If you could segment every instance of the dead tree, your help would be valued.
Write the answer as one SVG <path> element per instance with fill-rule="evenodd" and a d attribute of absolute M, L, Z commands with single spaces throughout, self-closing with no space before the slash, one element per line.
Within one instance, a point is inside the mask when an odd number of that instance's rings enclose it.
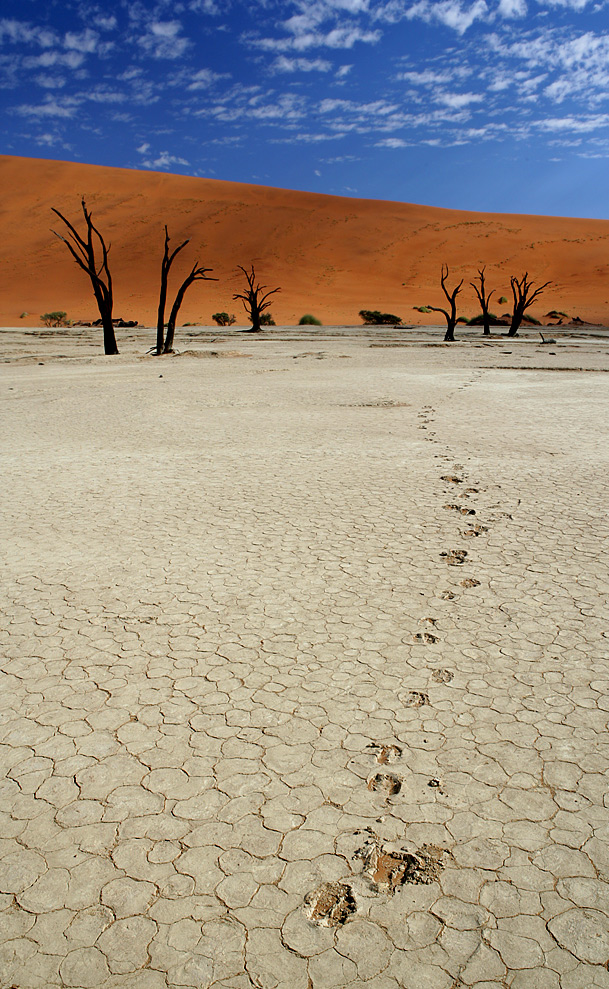
<path fill-rule="evenodd" d="M 207 273 L 213 269 L 198 266 L 198 261 L 194 264 L 189 274 L 180 287 L 172 307 L 167 325 L 167 332 L 165 336 L 165 312 L 167 297 L 169 273 L 173 262 L 177 256 L 189 243 L 188 238 L 170 253 L 169 248 L 169 238 L 167 225 L 165 225 L 165 236 L 164 251 L 161 268 L 161 277 L 159 301 L 157 317 L 157 337 L 155 355 L 167 354 L 173 352 L 173 344 L 177 317 L 188 287 L 196 280 L 218 280 L 207 277 Z"/>
<path fill-rule="evenodd" d="M 197 261 L 193 266 L 190 272 L 182 283 L 178 291 L 170 313 L 167 328 L 163 350 L 164 354 L 172 353 L 176 322 L 178 314 L 186 292 L 189 287 L 194 281 L 201 280 L 219 280 L 215 278 L 209 278 L 206 273 L 214 269 L 199 266 Z"/>
<path fill-rule="evenodd" d="M 245 310 L 252 324 L 250 332 L 257 332 L 261 330 L 260 318 L 263 312 L 269 308 L 271 304 L 268 300 L 270 296 L 280 291 L 280 287 L 264 292 L 267 287 L 256 282 L 256 276 L 253 263 L 249 272 L 242 265 L 238 266 L 246 278 L 247 286 L 243 293 L 237 293 L 233 295 L 233 300 L 241 300 Z"/>
<path fill-rule="evenodd" d="M 111 245 L 106 246 L 103 236 L 92 222 L 92 215 L 87 209 L 84 197 L 81 204 L 87 228 L 86 240 L 80 236 L 76 229 L 58 209 L 51 209 L 69 229 L 67 238 L 56 232 L 52 231 L 67 247 L 78 266 L 87 274 L 90 279 L 103 326 L 104 350 L 105 355 L 117 355 L 118 351 L 112 318 L 113 300 L 112 280 L 108 264 L 108 255 Z M 96 256 L 96 237 L 102 252 L 101 262 Z"/>
<path fill-rule="evenodd" d="M 485 266 L 481 269 L 478 269 L 479 286 L 473 282 L 470 283 L 477 295 L 481 309 L 483 318 L 483 331 L 484 335 L 490 335 L 489 305 L 491 297 L 495 290 L 493 290 L 487 294 L 485 287 Z"/>
<path fill-rule="evenodd" d="M 508 336 L 512 337 L 516 335 L 521 324 L 526 311 L 541 294 L 547 286 L 551 284 L 550 280 L 532 291 L 533 283 L 528 281 L 528 272 L 525 272 L 523 276 L 519 279 L 515 276 L 511 276 L 511 286 L 514 300 L 512 318 Z"/>
<path fill-rule="evenodd" d="M 460 291 L 463 283 L 463 279 L 451 292 L 446 288 L 446 280 L 449 274 L 448 266 L 443 264 L 441 271 L 441 287 L 450 305 L 450 311 L 429 305 L 427 308 L 435 312 L 440 312 L 445 316 L 447 323 L 447 328 L 444 340 L 446 342 L 454 342 L 454 333 L 457 317 L 456 297 Z"/>

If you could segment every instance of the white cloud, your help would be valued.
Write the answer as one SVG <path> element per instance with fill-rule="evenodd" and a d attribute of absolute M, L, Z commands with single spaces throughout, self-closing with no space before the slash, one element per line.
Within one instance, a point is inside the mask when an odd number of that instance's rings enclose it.
<path fill-rule="evenodd" d="M 36 83 L 45 89 L 57 89 L 65 87 L 65 78 L 61 76 L 46 74 L 41 74 L 35 78 Z"/>
<path fill-rule="evenodd" d="M 332 63 L 326 60 L 319 58 L 314 59 L 300 58 L 290 58 L 284 55 L 280 55 L 274 62 L 271 67 L 273 71 L 278 72 L 290 73 L 299 72 L 329 72 L 332 68 Z"/>
<path fill-rule="evenodd" d="M 4 18 L 0 20 L 0 42 L 4 42 L 5 38 L 11 42 L 16 43 L 37 44 L 41 47 L 46 48 L 54 46 L 57 42 L 57 36 L 53 31 L 13 19 Z"/>
<path fill-rule="evenodd" d="M 467 30 L 476 20 L 485 19 L 488 14 L 488 7 L 484 0 L 477 0 L 468 7 L 464 8 L 458 0 L 420 0 L 408 9 L 404 15 L 410 19 L 420 18 L 431 24 L 435 21 L 454 30 L 460 35 L 464 34 Z"/>
<path fill-rule="evenodd" d="M 500 0 L 498 8 L 498 12 L 500 16 L 508 19 L 524 17 L 527 12 L 527 7 L 526 0 Z"/>
<path fill-rule="evenodd" d="M 461 109 L 475 103 L 480 103 L 484 101 L 483 95 L 472 93 L 454 93 L 440 92 L 435 97 L 436 101 L 454 109 Z"/>
<path fill-rule="evenodd" d="M 228 73 L 217 73 L 208 68 L 204 68 L 192 74 L 188 74 L 187 78 L 190 80 L 187 87 L 189 91 L 194 91 L 203 89 L 207 89 L 219 80 L 231 78 Z"/>
<path fill-rule="evenodd" d="M 77 109 L 81 105 L 82 100 L 72 97 L 66 97 L 59 100 L 49 96 L 42 104 L 23 104 L 15 108 L 16 112 L 23 116 L 42 119 L 51 117 L 60 118 L 69 118 L 73 117 Z"/>
<path fill-rule="evenodd" d="M 579 117 L 573 116 L 567 116 L 559 118 L 548 118 L 540 120 L 534 122 L 534 126 L 541 130 L 559 133 L 569 132 L 572 133 L 588 133 L 592 131 L 607 128 L 609 127 L 609 114 L 596 114 L 598 115 L 583 116 Z"/>
<path fill-rule="evenodd" d="M 398 138 L 386 138 L 374 144 L 377 147 L 384 147 L 392 149 L 396 149 L 403 148 L 409 146 L 407 142 L 402 139 Z"/>
<path fill-rule="evenodd" d="M 115 16 L 104 16 L 100 15 L 94 18 L 94 22 L 96 26 L 103 30 L 114 30 L 117 26 L 117 20 Z"/>
<path fill-rule="evenodd" d="M 153 21 L 148 27 L 147 33 L 139 38 L 140 45 L 155 58 L 164 59 L 175 59 L 182 56 L 191 43 L 188 39 L 180 35 L 182 27 L 180 21 Z"/>
<path fill-rule="evenodd" d="M 173 166 L 178 165 L 188 166 L 190 162 L 184 158 L 171 154 L 167 151 L 163 151 L 154 159 L 147 159 L 141 162 L 143 167 L 150 169 L 159 169 L 164 170 L 169 169 Z"/>
<path fill-rule="evenodd" d="M 454 74 L 451 70 L 439 72 L 426 69 L 422 71 L 408 71 L 398 73 L 396 77 L 397 81 L 406 81 L 416 86 L 435 86 L 449 82 L 454 78 Z"/>
<path fill-rule="evenodd" d="M 75 50 L 64 52 L 54 50 L 52 51 L 46 51 L 37 56 L 27 56 L 22 59 L 22 64 L 24 68 L 48 68 L 52 66 L 62 66 L 73 69 L 79 68 L 85 60 L 85 56 L 81 53 Z"/>
<path fill-rule="evenodd" d="M 79 33 L 67 32 L 64 38 L 64 47 L 68 49 L 73 49 L 83 53 L 89 54 L 96 51 L 99 39 L 99 35 L 89 29 Z"/>

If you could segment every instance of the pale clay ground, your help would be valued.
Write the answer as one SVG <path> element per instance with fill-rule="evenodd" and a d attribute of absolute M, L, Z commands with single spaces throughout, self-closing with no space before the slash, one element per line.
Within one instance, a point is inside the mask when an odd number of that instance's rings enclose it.
<path fill-rule="evenodd" d="M 140 358 L 154 334 L 119 335 L 121 357 L 104 359 L 98 331 L 49 338 L 3 330 L 3 474 L 5 618 L 2 627 L 0 862 L 0 982 L 2 988 L 159 989 L 163 987 L 435 989 L 584 989 L 609 986 L 609 905 L 607 472 L 609 453 L 609 341 L 605 335 L 539 347 L 533 339 L 434 347 L 423 345 L 371 347 L 371 332 L 277 331 L 267 339 L 209 333 L 176 341 L 186 349 L 246 356 Z M 343 901 L 329 917 L 319 891 Z"/>

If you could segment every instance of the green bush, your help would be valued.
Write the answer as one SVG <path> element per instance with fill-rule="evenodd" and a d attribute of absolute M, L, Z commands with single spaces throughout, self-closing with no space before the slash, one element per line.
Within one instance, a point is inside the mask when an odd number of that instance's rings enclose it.
<path fill-rule="evenodd" d="M 416 306 L 412 308 L 418 312 L 425 313 L 429 313 L 433 311 L 427 306 Z"/>
<path fill-rule="evenodd" d="M 43 314 L 40 317 L 46 327 L 61 327 L 68 326 L 67 313 L 63 311 L 56 311 Z"/>
<path fill-rule="evenodd" d="M 236 321 L 236 316 L 233 314 L 229 314 L 225 312 L 221 312 L 212 315 L 212 319 L 220 326 L 228 326 L 233 325 Z"/>
<path fill-rule="evenodd" d="M 323 325 L 321 321 L 311 314 L 304 314 L 300 319 L 298 325 L 314 325 L 319 326 Z"/>
<path fill-rule="evenodd" d="M 260 317 L 260 326 L 275 326 L 276 324 L 270 312 L 264 312 Z"/>
<path fill-rule="evenodd" d="M 378 311 L 360 310 L 359 315 L 365 325 L 390 325 L 397 326 L 402 322 L 401 317 L 391 314 Z"/>
<path fill-rule="evenodd" d="M 505 304 L 509 301 L 508 300 L 505 296 L 501 296 L 498 300 L 499 304 Z"/>

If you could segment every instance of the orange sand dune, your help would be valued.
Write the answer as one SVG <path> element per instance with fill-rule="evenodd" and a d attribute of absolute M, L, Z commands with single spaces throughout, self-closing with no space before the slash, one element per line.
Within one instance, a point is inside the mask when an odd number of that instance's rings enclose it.
<path fill-rule="evenodd" d="M 53 205 L 77 222 L 83 193 L 103 234 L 112 242 L 111 262 L 115 291 L 115 315 L 145 323 L 155 323 L 164 223 L 168 224 L 173 247 L 188 236 L 192 242 L 175 263 L 174 284 L 197 258 L 220 280 L 192 285 L 181 311 L 180 322 L 210 324 L 214 311 L 235 312 L 240 323 L 247 323 L 240 303 L 231 301 L 241 282 L 235 266 L 253 261 L 263 283 L 283 288 L 271 307 L 277 323 L 296 323 L 303 313 L 312 313 L 328 324 L 357 324 L 359 309 L 378 309 L 395 313 L 411 323 L 437 322 L 438 317 L 413 313 L 413 305 L 442 304 L 438 272 L 443 261 L 451 267 L 451 282 L 465 277 L 460 313 L 473 316 L 478 310 L 470 283 L 480 265 L 487 265 L 487 282 L 501 295 L 510 297 L 509 276 L 527 271 L 537 283 L 552 279 L 553 285 L 530 312 L 538 317 L 554 308 L 591 322 L 609 323 L 609 221 L 467 212 L 400 203 L 336 197 L 205 179 L 53 161 L 4 157 L 0 157 L 0 177 L 4 191 L 0 223 L 2 270 L 0 325 L 38 325 L 40 313 L 62 309 L 73 319 L 98 317 L 89 283 L 50 230 L 62 228 L 50 210 Z M 502 313 L 509 307 L 495 302 L 491 308 Z"/>

